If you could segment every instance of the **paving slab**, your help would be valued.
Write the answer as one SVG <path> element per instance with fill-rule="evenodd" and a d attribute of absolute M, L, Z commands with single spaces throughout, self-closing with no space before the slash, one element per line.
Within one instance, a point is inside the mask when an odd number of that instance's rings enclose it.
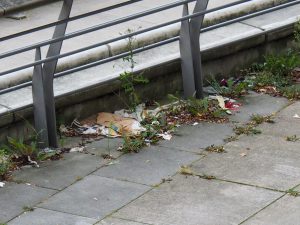
<path fill-rule="evenodd" d="M 277 137 L 285 140 L 287 136 L 291 136 L 295 135 L 298 137 L 300 137 L 300 119 L 293 119 L 293 118 L 288 120 L 278 119 L 274 119 L 275 123 L 265 123 L 258 126 L 258 129 L 262 131 L 264 133 L 263 134 L 275 136 Z"/>
<path fill-rule="evenodd" d="M 229 143 L 225 146 L 226 153 L 210 153 L 204 158 L 194 163 L 192 168 L 195 172 L 207 174 L 216 176 L 217 178 L 254 185 L 270 188 L 277 189 L 284 191 L 289 189 L 300 183 L 300 167 L 299 163 L 300 157 L 300 143 L 288 142 L 281 138 L 264 135 L 257 135 L 255 136 L 245 136 L 236 141 Z"/>
<path fill-rule="evenodd" d="M 287 105 L 288 105 L 288 100 L 284 98 L 274 97 L 268 95 L 251 92 L 251 93 L 243 98 L 239 101 L 242 105 L 238 112 L 228 118 L 232 121 L 244 123 L 244 122 L 248 122 L 249 120 L 253 114 L 265 115 L 269 115 L 278 111 Z"/>
<path fill-rule="evenodd" d="M 122 145 L 123 141 L 121 138 L 105 138 L 98 141 L 95 141 L 86 145 L 86 151 L 92 154 L 94 154 L 100 156 L 104 154 L 109 154 L 113 156 L 114 157 L 118 157 L 123 154 L 122 153 L 122 152 L 117 150 L 119 146 L 120 147 Z"/>
<path fill-rule="evenodd" d="M 172 224 L 173 225 L 195 225 L 238 224 L 246 218 L 259 210 L 283 194 L 263 189 L 219 181 L 209 181 L 195 177 L 178 175 L 169 183 L 165 183 L 158 188 L 154 189 L 126 206 L 113 215 L 117 217 L 151 224 L 160 225 Z"/>
<path fill-rule="evenodd" d="M 149 185 L 156 185 L 160 183 L 163 178 L 167 178 L 175 174 L 179 169 L 183 165 L 189 164 L 196 160 L 200 158 L 200 156 L 192 153 L 164 148 L 163 147 L 151 146 L 153 147 L 142 149 L 139 153 L 127 154 L 123 155 L 118 159 L 118 163 L 113 165 L 101 168 L 93 174 L 96 175 L 139 183 Z"/>
<path fill-rule="evenodd" d="M 299 197 L 295 197 L 288 195 L 285 196 L 263 210 L 242 224 L 245 225 L 271 225 L 269 224 L 276 225 L 294 225 L 299 224 L 300 212 L 299 213 L 300 203 L 300 199 Z"/>
<path fill-rule="evenodd" d="M 55 161 L 47 161 L 40 164 L 40 168 L 25 168 L 15 172 L 13 175 L 13 179 L 17 181 L 25 182 L 33 184 L 40 186 L 54 189 L 61 190 L 70 185 L 76 181 L 80 179 L 104 165 L 107 161 L 102 158 L 82 153 L 65 153 L 63 159 Z"/>
<path fill-rule="evenodd" d="M 17 216 L 23 212 L 23 207 L 26 206 L 31 207 L 40 202 L 46 199 L 55 193 L 56 191 L 48 189 L 36 187 L 32 185 L 21 184 L 11 183 L 6 183 L 5 187 L 0 189 L 0 223 L 4 223 L 12 219 Z"/>
<path fill-rule="evenodd" d="M 295 102 L 291 104 L 282 110 L 277 114 L 278 118 L 282 119 L 286 119 L 290 120 L 295 121 L 295 122 L 300 121 L 300 119 L 296 119 L 292 117 L 296 114 L 298 114 L 300 117 L 300 102 L 298 101 L 299 102 Z"/>
<path fill-rule="evenodd" d="M 191 152 L 201 153 L 204 148 L 213 144 L 218 145 L 224 144 L 224 139 L 232 135 L 233 132 L 231 124 L 227 123 L 222 124 L 212 123 L 208 123 L 204 122 L 194 126 L 188 125 L 184 125 L 178 128 L 177 132 L 170 141 L 163 141 L 159 143 L 159 146 L 164 146 L 170 148 L 179 149 Z"/>
<path fill-rule="evenodd" d="M 122 219 L 114 218 L 107 218 L 103 220 L 96 224 L 97 225 L 146 225 L 144 224 L 148 225 L 145 223 L 141 223 L 133 221 L 130 221 Z M 150 223 L 149 225 L 151 225 Z"/>
<path fill-rule="evenodd" d="M 98 220 L 79 216 L 58 212 L 39 208 L 35 208 L 33 212 L 28 212 L 24 213 L 18 217 L 9 222 L 8 225 L 62 225 L 92 225 L 96 223 L 97 221 Z"/>
<path fill-rule="evenodd" d="M 99 219 L 99 220 L 116 210 L 120 208 L 150 189 L 151 188 L 144 185 L 137 184 L 91 175 L 89 175 L 82 180 L 71 186 L 39 205 L 39 206 L 43 208 L 92 218 Z"/>

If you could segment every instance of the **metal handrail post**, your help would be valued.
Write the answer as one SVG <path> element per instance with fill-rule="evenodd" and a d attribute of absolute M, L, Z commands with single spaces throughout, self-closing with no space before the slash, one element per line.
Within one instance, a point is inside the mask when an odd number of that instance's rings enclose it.
<path fill-rule="evenodd" d="M 44 63 L 43 68 L 43 79 L 44 83 L 43 83 L 46 107 L 47 119 L 48 136 L 49 142 L 49 147 L 58 147 L 56 120 L 55 103 L 53 86 L 54 74 L 56 69 L 58 58 L 49 62 Z M 64 0 L 62 8 L 59 16 L 59 20 L 65 20 L 69 18 L 73 2 L 73 0 Z M 47 54 L 47 58 L 50 57 L 59 55 L 62 47 L 63 40 L 50 44 Z M 65 34 L 68 22 L 57 25 L 55 28 L 53 36 L 53 39 L 64 36 Z"/>
<path fill-rule="evenodd" d="M 204 18 L 205 14 L 204 14 L 197 17 L 195 17 L 191 18 L 190 23 L 190 35 L 191 39 L 192 55 L 193 61 L 194 77 L 195 81 L 196 97 L 198 98 L 202 98 L 204 97 L 203 90 L 203 74 L 201 57 L 200 44 L 200 33 Z M 208 5 L 209 0 L 197 0 L 193 13 L 197 13 L 206 10 Z"/>
<path fill-rule="evenodd" d="M 184 97 L 187 98 L 193 96 L 196 90 L 195 87 L 194 73 L 193 64 L 192 50 L 190 38 L 190 30 L 189 19 L 188 19 L 181 22 L 180 37 L 179 43 L 180 47 L 181 63 L 182 77 L 183 83 Z M 184 4 L 183 7 L 183 14 L 182 12 L 183 17 L 189 15 L 188 4 Z"/>
<path fill-rule="evenodd" d="M 196 17 L 193 17 L 189 20 L 185 20 L 181 22 L 180 39 L 179 44 L 180 42 L 181 65 L 182 73 L 184 94 L 185 98 L 195 96 L 198 98 L 203 98 L 203 76 L 201 59 L 200 42 L 200 32 L 203 21 L 205 14 L 203 14 Z M 197 0 L 193 13 L 193 14 L 205 11 L 207 9 L 208 1 L 210 0 Z M 183 17 L 189 15 L 188 9 L 188 5 L 186 3 L 183 7 Z"/>
<path fill-rule="evenodd" d="M 44 92 L 44 86 L 43 73 L 42 64 L 41 64 L 34 66 L 34 68 L 32 80 L 32 84 L 33 106 L 34 116 L 35 130 L 37 131 L 37 135 L 38 147 L 40 148 L 44 148 L 49 146 L 48 132 L 47 123 L 47 119 L 46 106 Z M 35 60 L 41 60 L 41 49 L 37 47 L 35 54 Z"/>

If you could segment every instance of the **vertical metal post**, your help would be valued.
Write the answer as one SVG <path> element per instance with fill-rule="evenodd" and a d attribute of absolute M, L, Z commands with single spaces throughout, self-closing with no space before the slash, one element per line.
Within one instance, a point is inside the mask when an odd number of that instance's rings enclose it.
<path fill-rule="evenodd" d="M 189 20 L 185 20 L 181 22 L 180 39 L 180 43 L 181 65 L 183 82 L 184 96 L 186 98 L 193 96 L 196 90 L 195 85 L 193 63 L 192 51 L 190 39 L 190 29 Z M 189 15 L 188 6 L 188 4 L 184 4 L 183 7 L 183 11 L 182 15 L 185 16 Z"/>
<path fill-rule="evenodd" d="M 42 64 L 34 66 L 34 68 L 32 80 L 32 92 L 33 96 L 34 116 L 35 128 L 38 133 L 37 135 L 38 143 L 38 147 L 40 148 L 44 148 L 49 146 L 48 136 L 47 119 L 45 103 L 44 90 L 44 86 Z M 35 56 L 35 60 L 41 60 L 41 52 L 40 48 L 37 48 L 36 51 Z"/>
<path fill-rule="evenodd" d="M 49 142 L 49 146 L 54 147 L 58 147 L 56 124 L 55 104 L 53 86 L 53 81 L 58 59 L 45 63 L 44 62 L 43 70 L 44 90 L 46 106 L 47 120 L 48 136 Z M 64 0 L 62 8 L 59 16 L 59 20 L 63 20 L 69 18 L 73 2 L 73 0 Z M 61 49 L 63 41 L 58 41 L 60 42 L 53 43 L 49 45 L 49 48 L 47 53 L 47 57 L 55 56 L 60 54 Z M 56 26 L 54 31 L 53 38 L 61 37 L 65 35 L 66 28 L 68 23 L 66 22 Z"/>
<path fill-rule="evenodd" d="M 201 58 L 200 43 L 200 32 L 203 22 L 205 14 L 199 16 L 191 18 L 190 23 L 191 44 L 192 48 L 193 65 L 194 71 L 195 84 L 196 92 L 196 97 L 198 98 L 202 98 L 204 97 L 203 92 L 203 75 Z M 207 9 L 208 1 L 210 0 L 197 0 L 193 13 L 204 11 Z"/>
<path fill-rule="evenodd" d="M 181 25 L 180 38 L 180 45 L 181 61 L 183 81 L 184 93 L 185 97 L 190 97 L 196 95 L 197 98 L 203 98 L 203 76 L 201 59 L 200 44 L 200 33 L 201 27 L 203 23 L 204 15 L 202 15 L 195 17 L 191 18 L 190 20 L 182 21 Z M 204 11 L 207 9 L 208 1 L 210 0 L 197 0 L 193 13 Z M 183 16 L 189 15 L 187 5 L 183 5 Z"/>

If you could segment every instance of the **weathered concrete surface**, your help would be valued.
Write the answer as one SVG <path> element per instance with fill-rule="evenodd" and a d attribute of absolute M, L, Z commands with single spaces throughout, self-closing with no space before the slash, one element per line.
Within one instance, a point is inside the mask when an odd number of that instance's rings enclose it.
<path fill-rule="evenodd" d="M 158 225 L 164 225 L 168 224 L 177 225 L 213 225 L 238 224 L 246 217 L 251 215 L 276 199 L 283 194 L 253 187 L 217 181 L 209 181 L 201 179 L 197 177 L 189 177 L 177 175 L 171 183 L 166 183 L 144 195 L 120 210 L 114 215 L 121 218 Z"/>
<path fill-rule="evenodd" d="M 18 171 L 13 175 L 13 180 L 18 181 L 29 183 L 40 186 L 54 189 L 61 190 L 70 185 L 76 181 L 81 179 L 98 168 L 108 162 L 101 157 L 97 157 L 82 153 L 67 153 L 69 154 L 64 154 L 64 158 L 60 160 L 54 161 L 47 161 L 40 164 L 40 168 L 25 168 Z"/>
<path fill-rule="evenodd" d="M 12 219 L 18 215 L 23 212 L 23 207 L 27 206 L 28 207 L 32 207 L 42 201 L 48 198 L 57 191 L 48 189 L 36 187 L 32 185 L 22 184 L 10 183 L 6 183 L 5 187 L 0 189 L 0 223 L 5 222 Z"/>
<path fill-rule="evenodd" d="M 184 126 L 180 127 L 174 136 L 170 141 L 163 141 L 158 145 L 162 146 L 179 149 L 187 151 L 199 153 L 203 151 L 204 148 L 213 144 L 218 145 L 224 144 L 223 139 L 229 137 L 233 132 L 231 124 L 225 124 L 207 123 L 203 122 L 195 126 Z M 214 131 L 218 130 L 218 132 Z"/>
<path fill-rule="evenodd" d="M 125 205 L 147 191 L 149 187 L 142 185 L 100 177 L 99 176 L 89 175 L 82 180 L 59 193 L 43 203 L 39 205 L 39 207 L 62 212 L 98 219 L 100 219 Z"/>
<path fill-rule="evenodd" d="M 36 208 L 33 212 L 26 212 L 9 222 L 8 225 L 57 225 L 55 224 L 60 225 L 58 224 L 65 225 L 92 225 L 96 223 L 97 221 L 98 220 L 79 216 L 58 212 L 44 209 L 40 208 Z"/>
<path fill-rule="evenodd" d="M 139 183 L 149 185 L 156 185 L 160 183 L 163 178 L 167 178 L 175 174 L 175 171 L 178 171 L 181 165 L 189 164 L 201 157 L 191 153 L 181 151 L 173 150 L 161 147 L 152 146 L 152 147 L 143 149 L 139 153 L 127 154 L 124 155 L 118 159 L 118 163 L 110 166 L 101 168 L 93 174 L 97 175 L 117 179 Z"/>
<path fill-rule="evenodd" d="M 147 224 L 143 222 L 143 223 L 121 219 L 115 218 L 109 218 L 105 219 L 96 224 L 97 225 L 147 225 Z M 151 225 L 150 223 L 149 225 Z"/>
<path fill-rule="evenodd" d="M 85 149 L 88 153 L 96 155 L 101 156 L 104 154 L 108 154 L 116 158 L 123 154 L 122 153 L 122 152 L 117 150 L 119 146 L 120 147 L 122 145 L 123 141 L 121 138 L 104 138 L 104 139 L 97 141 L 93 141 L 93 142 L 86 145 L 85 148 Z"/>
<path fill-rule="evenodd" d="M 282 198 L 278 200 L 267 208 L 258 213 L 242 224 L 245 225 L 271 225 L 269 224 L 276 225 L 294 225 L 299 224 L 299 217 L 300 199 L 299 197 L 295 197 L 288 195 L 287 195 Z"/>
<path fill-rule="evenodd" d="M 231 121 L 236 122 L 248 122 L 252 115 L 257 114 L 265 116 L 270 115 L 275 113 L 281 109 L 288 104 L 288 100 L 284 98 L 274 98 L 268 95 L 253 93 L 252 91 L 251 94 L 246 96 L 247 97 L 242 98 L 241 102 L 242 106 L 238 112 L 233 115 L 229 117 Z"/>
<path fill-rule="evenodd" d="M 285 141 L 288 129 L 293 133 L 297 131 L 299 124 L 298 119 L 292 117 L 295 113 L 299 113 L 300 107 L 299 101 L 285 108 L 287 102 L 276 98 L 250 95 L 244 99 L 258 99 L 249 101 L 249 105 L 242 106 L 240 114 L 248 114 L 240 117 L 243 123 L 250 116 L 249 112 L 266 114 L 283 108 L 275 117 L 276 124 L 264 124 L 260 126 L 263 134 L 252 136 L 240 136 L 238 140 L 225 144 L 226 153 L 221 154 L 204 152 L 203 147 L 208 144 L 223 145 L 223 138 L 232 134 L 234 123 L 220 124 L 201 123 L 197 126 L 187 126 L 179 127 L 179 133 L 183 134 L 177 142 L 180 148 L 172 146 L 170 142 L 165 142 L 161 144 L 170 143 L 169 147 L 155 146 L 143 149 L 139 153 L 123 155 L 115 150 L 121 142 L 117 139 L 113 139 L 108 149 L 107 140 L 101 140 L 87 145 L 88 154 L 76 153 L 66 153 L 66 160 L 48 162 L 39 169 L 35 168 L 17 172 L 17 177 L 24 177 L 23 182 L 35 183 L 39 185 L 60 189 L 57 194 L 53 189 L 40 188 L 33 185 L 8 183 L 4 188 L 0 188 L 0 222 L 10 222 L 7 224 L 29 224 L 33 220 L 37 225 L 44 224 L 67 224 L 129 225 L 170 225 L 226 225 L 230 224 L 235 225 L 243 222 L 251 224 L 289 224 L 293 225 L 299 215 L 299 200 L 284 192 L 300 184 L 300 141 L 292 142 Z M 196 176 L 185 176 L 177 173 L 181 165 L 188 165 L 195 174 L 215 175 L 218 179 L 214 180 L 203 179 Z M 106 161 L 99 155 L 109 152 L 110 146 L 112 155 L 119 157 L 106 167 L 101 167 Z M 22 206 L 30 206 L 36 208 L 33 212 L 22 214 Z M 84 179 L 76 179 L 79 174 Z M 260 107 L 268 109 L 260 111 Z M 205 143 L 201 149 L 197 148 Z M 74 139 L 77 144 L 79 139 Z M 89 174 L 96 170 L 95 174 Z"/>
<path fill-rule="evenodd" d="M 196 162 L 193 166 L 193 170 L 198 173 L 202 173 L 216 176 L 217 178 L 254 185 L 270 188 L 277 189 L 284 191 L 289 189 L 300 183 L 300 167 L 299 162 L 300 158 L 299 143 L 288 142 L 283 138 L 274 137 L 265 135 L 250 136 L 245 136 L 236 141 L 230 143 L 225 146 L 227 153 L 219 154 L 210 154 L 202 160 Z"/>

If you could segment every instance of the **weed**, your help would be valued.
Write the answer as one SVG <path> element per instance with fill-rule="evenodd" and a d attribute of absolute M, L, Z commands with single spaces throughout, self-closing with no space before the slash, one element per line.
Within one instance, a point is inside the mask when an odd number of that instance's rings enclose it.
<path fill-rule="evenodd" d="M 173 95 L 169 95 L 169 98 L 172 98 L 173 100 L 177 100 L 166 112 L 168 120 L 172 122 L 176 121 L 180 123 L 188 123 L 195 122 L 203 120 L 222 122 L 226 121 L 226 116 L 225 118 L 226 113 L 219 105 L 217 100 L 206 98 L 201 99 L 197 99 L 193 97 L 186 99 L 188 100 L 183 100 Z"/>
<path fill-rule="evenodd" d="M 233 98 L 237 98 L 247 93 L 249 89 L 249 85 L 247 81 L 245 80 L 236 80 L 233 78 L 229 78 L 226 82 L 226 84 L 222 85 L 213 77 L 208 81 L 217 93 L 222 96 Z"/>
<path fill-rule="evenodd" d="M 257 125 L 264 123 L 264 122 L 269 123 L 274 123 L 276 122 L 272 119 L 272 115 L 267 116 L 263 116 L 258 114 L 253 114 L 251 117 L 251 121 Z"/>
<path fill-rule="evenodd" d="M 280 55 L 269 55 L 265 57 L 264 70 L 264 71 L 269 72 L 274 75 L 282 78 L 283 77 L 288 77 L 293 69 L 299 65 L 300 63 L 300 58 L 299 54 L 291 50 L 290 49 L 287 53 Z"/>
<path fill-rule="evenodd" d="M 1 178 L 5 177 L 5 176 L 9 170 L 11 166 L 11 164 L 10 157 L 8 156 L 6 151 L 4 150 L 0 150 L 0 181 L 1 179 Z"/>
<path fill-rule="evenodd" d="M 234 128 L 234 131 L 236 135 L 240 135 L 243 134 L 248 135 L 252 135 L 261 134 L 261 131 L 257 129 L 252 125 L 250 124 L 245 125 L 247 126 L 238 126 Z"/>
<path fill-rule="evenodd" d="M 295 24 L 294 31 L 294 39 L 297 45 L 297 46 L 295 47 L 300 49 L 300 20 Z"/>
<path fill-rule="evenodd" d="M 300 192 L 293 189 L 289 189 L 289 190 L 285 192 L 291 195 L 291 196 L 298 197 L 300 194 Z"/>
<path fill-rule="evenodd" d="M 238 140 L 238 136 L 234 135 L 232 136 L 231 136 L 227 138 L 224 139 L 224 143 L 225 141 L 226 143 Z"/>
<path fill-rule="evenodd" d="M 295 135 L 291 135 L 293 136 L 288 136 L 286 137 L 286 141 L 295 142 L 300 140 L 300 138 Z"/>
<path fill-rule="evenodd" d="M 136 93 L 135 85 L 141 84 L 145 84 L 149 83 L 149 80 L 143 76 L 143 73 L 135 74 L 134 71 L 135 65 L 136 63 L 134 59 L 134 52 L 133 52 L 135 44 L 135 39 L 133 36 L 129 36 L 127 40 L 127 49 L 129 53 L 129 55 L 123 58 L 123 62 L 128 62 L 130 67 L 130 71 L 124 71 L 124 72 L 120 74 L 119 79 L 121 82 L 121 86 L 124 90 L 129 100 L 129 104 L 130 110 L 135 111 L 136 106 L 141 102 L 140 98 L 137 92 Z M 126 33 L 129 34 L 133 32 L 133 30 L 129 29 L 128 29 Z"/>
<path fill-rule="evenodd" d="M 224 153 L 226 152 L 224 148 L 224 146 L 218 146 L 212 145 L 207 147 L 206 146 L 205 151 L 219 153 Z"/>
<path fill-rule="evenodd" d="M 23 211 L 26 212 L 30 212 L 34 211 L 34 208 L 30 206 L 23 206 Z"/>
<path fill-rule="evenodd" d="M 181 166 L 181 167 L 179 171 L 180 174 L 187 176 L 195 176 L 200 178 L 209 180 L 216 179 L 216 177 L 211 175 L 201 174 L 194 173 L 189 166 Z"/>
<path fill-rule="evenodd" d="M 139 152 L 140 149 L 146 145 L 146 144 L 143 138 L 141 137 L 136 137 L 126 136 L 127 135 L 123 136 L 123 139 L 122 152 L 127 153 L 135 152 L 135 153 Z"/>
<path fill-rule="evenodd" d="M 194 174 L 190 167 L 188 166 L 181 166 L 180 170 L 179 171 L 180 174 L 185 175 L 194 175 Z"/>
<path fill-rule="evenodd" d="M 279 90 L 281 91 L 283 96 L 289 99 L 300 99 L 300 86 L 298 85 L 292 85 L 287 87 L 283 87 Z"/>

